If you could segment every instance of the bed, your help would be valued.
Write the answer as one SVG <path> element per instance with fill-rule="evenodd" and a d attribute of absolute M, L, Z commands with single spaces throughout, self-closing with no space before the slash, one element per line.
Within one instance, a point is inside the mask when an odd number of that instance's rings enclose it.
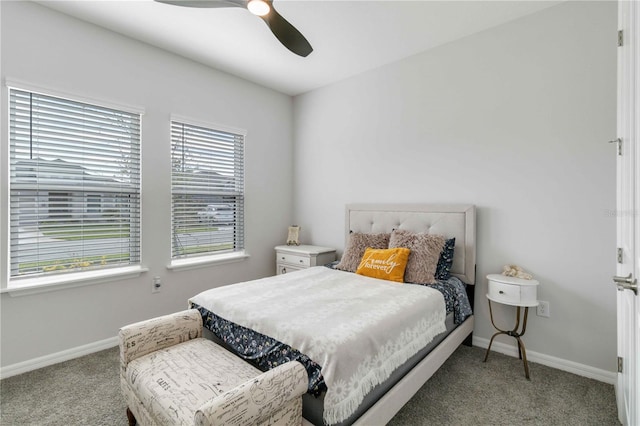
<path fill-rule="evenodd" d="M 471 310 L 475 277 L 475 207 L 471 205 L 398 205 L 351 204 L 346 206 L 345 226 L 347 243 L 341 264 L 329 267 L 321 266 L 291 273 L 208 290 L 189 299 L 190 306 L 200 310 L 206 328 L 213 332 L 211 337 L 264 371 L 294 358 L 304 364 L 310 377 L 309 391 L 304 398 L 304 416 L 308 424 L 355 425 L 383 424 L 389 421 L 462 343 L 470 344 L 474 318 Z M 431 285 L 404 285 L 343 270 L 355 236 L 398 235 L 402 233 L 430 238 L 440 244 L 445 241 L 455 247 L 446 278 Z M 399 254 L 406 248 L 397 248 Z"/>

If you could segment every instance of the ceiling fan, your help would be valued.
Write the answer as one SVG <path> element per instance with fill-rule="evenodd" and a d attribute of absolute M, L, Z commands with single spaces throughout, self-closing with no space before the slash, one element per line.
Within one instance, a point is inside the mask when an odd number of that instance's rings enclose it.
<path fill-rule="evenodd" d="M 210 8 L 239 7 L 248 9 L 252 13 L 260 17 L 265 22 L 272 32 L 281 43 L 292 52 L 300 56 L 306 57 L 314 50 L 304 36 L 292 25 L 277 12 L 273 6 L 273 0 L 155 0 L 155 1 L 172 5 L 199 8 Z"/>

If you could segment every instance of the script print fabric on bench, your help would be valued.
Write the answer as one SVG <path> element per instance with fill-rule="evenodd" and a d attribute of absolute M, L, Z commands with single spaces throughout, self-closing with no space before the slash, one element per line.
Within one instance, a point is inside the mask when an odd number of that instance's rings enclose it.
<path fill-rule="evenodd" d="M 181 425 L 242 424 L 291 426 L 300 424 L 302 404 L 301 395 L 307 390 L 308 380 L 304 367 L 296 362 L 290 362 L 264 373 L 209 340 L 201 338 L 202 324 L 200 315 L 195 309 L 164 316 L 123 327 L 120 331 L 121 382 L 125 399 L 140 425 Z"/>
<path fill-rule="evenodd" d="M 315 267 L 293 273 L 208 290 L 190 299 L 194 303 L 227 320 L 262 333 L 299 350 L 320 365 L 328 389 L 325 396 L 324 419 L 327 424 L 337 423 L 349 417 L 372 388 L 386 379 L 399 366 L 432 340 L 434 336 L 444 331 L 445 309 L 442 293 L 427 287 L 399 284 L 320 267 Z"/>
<path fill-rule="evenodd" d="M 236 425 L 277 426 L 300 426 L 302 418 L 302 400 L 301 395 L 305 392 L 307 385 L 307 376 L 303 366 L 296 362 L 286 364 L 262 374 L 261 378 L 246 382 L 212 400 L 208 406 L 197 411 L 195 417 L 195 424 L 199 426 L 207 426 L 211 425 L 211 419 L 215 419 L 215 424 L 231 426 Z"/>
<path fill-rule="evenodd" d="M 225 392 L 248 380 L 260 375 L 261 371 L 247 363 L 238 364 L 237 357 L 214 343 L 205 339 L 196 339 L 134 359 L 127 367 L 126 378 L 141 402 L 154 418 L 165 424 L 193 424 L 195 412 L 204 402 Z"/>

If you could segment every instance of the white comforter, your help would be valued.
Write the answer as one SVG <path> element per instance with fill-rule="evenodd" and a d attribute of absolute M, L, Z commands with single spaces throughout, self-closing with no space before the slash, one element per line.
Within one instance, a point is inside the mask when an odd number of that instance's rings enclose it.
<path fill-rule="evenodd" d="M 328 389 L 324 401 L 324 422 L 331 424 L 345 420 L 353 413 L 368 392 L 376 385 L 386 380 L 395 369 L 426 345 L 438 334 L 445 331 L 445 303 L 441 293 L 428 287 L 395 283 L 322 267 L 316 267 L 296 272 L 212 289 L 197 295 L 189 300 L 225 319 L 278 340 L 307 355 L 320 366 Z"/>

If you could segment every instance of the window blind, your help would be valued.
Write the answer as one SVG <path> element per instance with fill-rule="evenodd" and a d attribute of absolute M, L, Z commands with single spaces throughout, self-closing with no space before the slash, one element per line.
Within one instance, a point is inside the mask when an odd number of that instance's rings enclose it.
<path fill-rule="evenodd" d="M 198 126 L 177 121 L 171 121 L 172 163 L 172 259 L 176 259 L 240 251 L 244 250 L 244 134 L 235 133 Z"/>
<path fill-rule="evenodd" d="M 11 277 L 31 277 L 41 274 L 67 273 L 136 264 L 140 264 L 140 114 L 127 112 L 56 97 L 10 88 L 9 127 L 10 135 L 10 252 Z"/>

